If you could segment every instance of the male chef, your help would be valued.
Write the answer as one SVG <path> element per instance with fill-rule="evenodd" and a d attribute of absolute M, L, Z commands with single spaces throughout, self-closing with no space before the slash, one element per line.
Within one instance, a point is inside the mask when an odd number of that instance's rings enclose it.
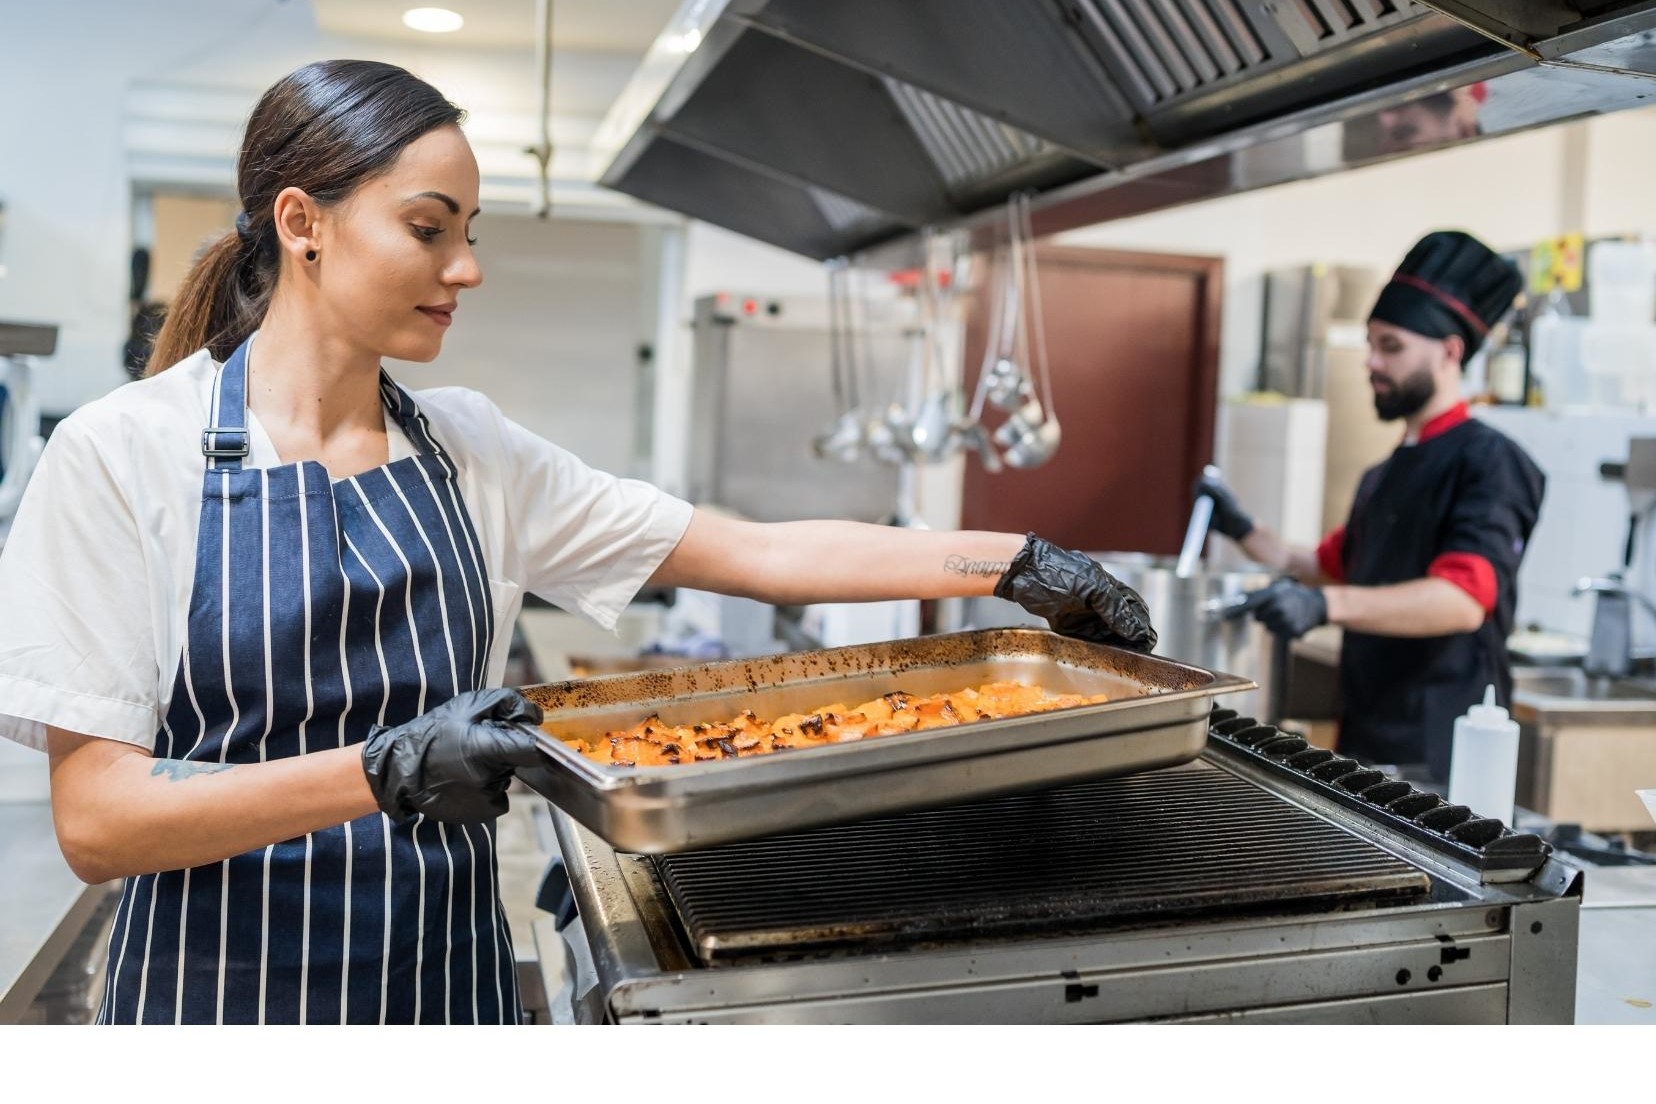
<path fill-rule="evenodd" d="M 1253 594 L 1253 614 L 1275 633 L 1294 638 L 1325 622 L 1342 626 L 1340 752 L 1373 762 L 1419 767 L 1438 783 L 1447 779 L 1453 722 L 1495 685 L 1498 701 L 1509 704 L 1512 682 L 1506 639 L 1513 627 L 1517 573 L 1543 498 L 1544 475 L 1518 444 L 1469 414 L 1461 392 L 1464 367 L 1513 300 L 1522 283 L 1517 269 L 1467 233 L 1438 230 L 1416 243 L 1379 296 L 1367 322 L 1369 377 L 1378 416 L 1404 425 L 1403 441 L 1389 457 L 1363 474 L 1346 524 L 1327 535 L 1316 549 L 1293 547 L 1249 517 L 1223 482 L 1204 478 L 1194 491 L 1214 500 L 1212 525 L 1263 565 L 1292 574 Z"/>

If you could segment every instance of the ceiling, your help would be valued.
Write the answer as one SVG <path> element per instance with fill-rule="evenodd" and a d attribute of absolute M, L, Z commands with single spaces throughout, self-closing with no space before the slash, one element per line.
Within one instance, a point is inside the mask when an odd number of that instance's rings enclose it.
<path fill-rule="evenodd" d="M 336 34 L 416 43 L 426 46 L 449 44 L 464 48 L 532 47 L 536 39 L 536 0 L 311 0 L 320 30 Z M 562 49 L 633 53 L 641 57 L 679 5 L 679 0 L 553 0 L 553 42 Z M 460 14 L 466 23 L 458 32 L 436 35 L 407 29 L 401 22 L 403 11 L 418 6 L 443 6 Z"/>

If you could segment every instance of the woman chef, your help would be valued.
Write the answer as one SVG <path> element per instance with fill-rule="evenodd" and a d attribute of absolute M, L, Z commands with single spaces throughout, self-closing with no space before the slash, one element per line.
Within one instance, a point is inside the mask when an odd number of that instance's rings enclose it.
<path fill-rule="evenodd" d="M 56 832 L 72 868 L 88 882 L 123 877 L 100 1019 L 107 1022 L 515 1022 L 519 1014 L 511 945 L 498 899 L 494 828 L 514 769 L 535 764 L 535 706 L 500 685 L 511 623 L 527 589 L 608 626 L 646 580 L 791 603 L 998 593 L 1073 635 L 1148 648 L 1155 640 L 1141 601 L 1085 557 L 1011 534 L 916 532 L 838 522 L 756 525 L 711 517 L 644 484 L 605 476 L 516 425 L 480 394 L 452 387 L 411 396 L 381 371 L 380 359 L 433 360 L 463 292 L 482 280 L 469 235 L 480 179 L 455 106 L 403 69 L 360 60 L 308 64 L 270 88 L 252 112 L 239 158 L 237 231 L 211 247 L 188 276 L 157 342 L 150 376 L 80 409 L 54 432 L 0 563 L 0 734 L 49 751 Z"/>

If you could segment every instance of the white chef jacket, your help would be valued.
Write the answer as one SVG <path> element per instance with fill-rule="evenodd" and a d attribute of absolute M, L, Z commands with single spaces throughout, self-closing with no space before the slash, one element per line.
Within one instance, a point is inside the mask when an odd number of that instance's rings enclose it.
<path fill-rule="evenodd" d="M 24 495 L 0 559 L 0 735 L 43 750 L 46 725 L 151 748 L 169 702 L 184 642 L 192 588 L 205 461 L 200 451 L 218 366 L 205 349 L 153 377 L 126 385 L 79 409 L 57 426 Z M 459 487 L 480 539 L 497 622 L 486 685 L 501 685 L 514 622 L 526 590 L 611 629 L 629 601 L 676 545 L 690 521 L 692 506 L 648 484 L 603 473 L 513 422 L 480 392 L 451 387 L 416 392 L 414 398 L 458 470 Z M 249 410 L 249 467 L 275 467 L 282 463 L 269 437 Z M 414 448 L 393 418 L 386 418 L 391 460 L 409 456 Z"/>

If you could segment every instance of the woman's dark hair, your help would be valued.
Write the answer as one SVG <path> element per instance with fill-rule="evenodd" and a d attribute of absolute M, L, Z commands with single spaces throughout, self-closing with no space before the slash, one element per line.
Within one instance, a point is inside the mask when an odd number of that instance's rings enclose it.
<path fill-rule="evenodd" d="M 205 346 L 222 361 L 260 325 L 270 302 L 281 260 L 272 204 L 282 188 L 298 187 L 324 207 L 344 199 L 365 182 L 389 170 L 403 149 L 433 129 L 460 122 L 465 114 L 430 85 L 400 67 L 370 60 L 332 60 L 311 63 L 284 77 L 263 94 L 249 119 L 238 161 L 237 182 L 242 208 L 237 230 L 209 246 L 189 271 L 157 336 L 148 364 L 148 375 L 164 369 Z"/>

